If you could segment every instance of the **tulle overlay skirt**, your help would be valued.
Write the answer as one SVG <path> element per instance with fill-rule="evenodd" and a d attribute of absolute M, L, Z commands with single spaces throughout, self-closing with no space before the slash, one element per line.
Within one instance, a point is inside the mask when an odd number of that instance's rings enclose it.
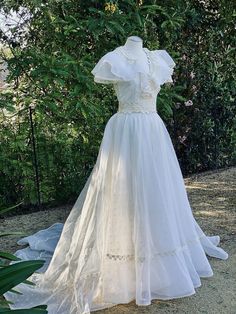
<path fill-rule="evenodd" d="M 22 296 L 8 291 L 4 296 L 15 303 L 10 308 L 27 308 L 42 304 L 48 304 L 48 314 L 82 314 L 123 303 L 127 303 L 135 299 L 137 305 L 149 305 L 152 299 L 172 299 L 191 295 L 195 293 L 195 288 L 201 285 L 200 277 L 211 277 L 213 272 L 206 255 L 227 260 L 228 254 L 218 246 L 220 240 L 219 236 L 206 236 L 194 218 L 188 199 L 181 170 L 168 132 L 162 119 L 156 112 L 142 113 L 127 113 L 117 112 L 108 120 L 95 165 L 84 187 L 64 224 L 56 223 L 48 228 L 20 240 L 18 244 L 29 243 L 29 247 L 17 251 L 16 254 L 24 259 L 44 259 L 47 263 L 28 279 L 37 284 L 33 287 L 23 283 L 14 288 L 24 294 Z"/>

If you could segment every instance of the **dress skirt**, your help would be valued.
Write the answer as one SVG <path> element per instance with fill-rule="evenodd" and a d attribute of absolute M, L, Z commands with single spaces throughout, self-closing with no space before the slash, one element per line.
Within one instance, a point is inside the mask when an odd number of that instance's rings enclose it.
<path fill-rule="evenodd" d="M 47 265 L 28 279 L 37 284 L 31 287 L 23 282 L 13 289 L 23 292 L 22 296 L 8 291 L 4 296 L 13 303 L 12 309 L 32 307 L 41 304 L 48 304 L 48 314 L 82 314 L 134 300 L 137 305 L 150 305 L 152 299 L 160 299 L 164 300 L 188 296 L 196 293 L 195 289 L 201 285 L 200 277 L 209 277 L 214 274 L 206 255 L 227 260 L 228 254 L 218 246 L 220 240 L 219 236 L 206 236 L 194 218 L 189 202 L 182 174 L 171 139 L 164 123 L 157 112 L 134 112 L 130 113 L 116 112 L 107 122 L 95 165 L 64 224 L 56 223 L 50 227 L 22 239 L 18 243 L 29 243 L 29 247 L 17 251 L 16 255 L 29 259 L 45 259 Z"/>

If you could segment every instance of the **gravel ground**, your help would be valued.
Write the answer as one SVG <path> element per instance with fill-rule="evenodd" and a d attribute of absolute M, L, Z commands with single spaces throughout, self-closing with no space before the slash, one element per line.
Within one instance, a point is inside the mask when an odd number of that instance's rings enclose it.
<path fill-rule="evenodd" d="M 151 305 L 143 307 L 138 307 L 133 300 L 130 304 L 118 305 L 106 310 L 96 311 L 97 314 L 127 314 L 182 313 L 192 314 L 196 313 L 219 314 L 236 314 L 236 238 L 236 166 L 231 168 L 214 171 L 210 171 L 184 178 L 190 203 L 192 207 L 195 218 L 203 230 L 208 235 L 219 235 L 221 239 L 219 246 L 228 252 L 229 257 L 226 261 L 208 257 L 214 273 L 213 277 L 205 278 L 201 278 L 202 286 L 196 289 L 196 293 L 192 296 L 164 301 L 153 300 Z M 6 218 L 0 220 L 0 232 L 5 231 L 23 231 L 28 235 L 40 230 L 48 227 L 56 222 L 64 222 L 73 206 L 63 206 L 63 207 Z M 18 249 L 23 247 L 16 244 L 16 241 L 23 236 L 14 237 L 13 236 L 0 239 L 0 250 L 14 253 Z"/>

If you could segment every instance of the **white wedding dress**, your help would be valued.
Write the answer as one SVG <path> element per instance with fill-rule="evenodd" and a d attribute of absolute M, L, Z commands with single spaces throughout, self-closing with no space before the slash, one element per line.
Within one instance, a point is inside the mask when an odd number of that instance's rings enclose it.
<path fill-rule="evenodd" d="M 140 64 L 123 53 L 123 46 L 119 46 L 102 57 L 92 71 L 95 82 L 109 84 L 115 89 L 119 105 L 118 110 L 107 122 L 95 165 L 84 187 L 64 224 L 56 223 L 49 227 L 18 241 L 19 244 L 29 243 L 29 247 L 18 250 L 15 254 L 23 259 L 45 259 L 45 265 L 28 279 L 37 285 L 32 286 L 22 283 L 15 287 L 22 295 L 8 292 L 4 294 L 5 298 L 13 302 L 12 309 L 27 308 L 42 304 L 48 304 L 48 314 L 82 314 L 134 300 L 137 305 L 150 305 L 152 299 L 170 299 L 189 296 L 195 293 L 195 288 L 201 285 L 200 277 L 209 277 L 214 274 L 206 255 L 227 260 L 228 254 L 218 246 L 220 240 L 219 236 L 206 236 L 193 216 L 187 195 L 181 170 L 169 135 L 164 123 L 156 110 L 156 98 L 162 84 L 172 81 L 172 74 L 175 63 L 166 50 L 149 50 L 143 47 L 148 63 L 148 71 L 143 70 Z"/>

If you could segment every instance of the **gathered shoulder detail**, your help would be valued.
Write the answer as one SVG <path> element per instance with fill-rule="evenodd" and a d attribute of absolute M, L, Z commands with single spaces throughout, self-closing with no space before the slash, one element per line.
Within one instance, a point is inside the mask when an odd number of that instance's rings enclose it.
<path fill-rule="evenodd" d="M 153 67 L 152 76 L 156 84 L 160 86 L 168 82 L 173 82 L 172 76 L 173 74 L 174 68 L 176 64 L 170 55 L 166 50 L 152 50 L 154 51 L 149 51 L 151 59 L 152 59 L 153 63 Z"/>
<path fill-rule="evenodd" d="M 169 82 L 173 82 L 172 78 L 173 70 L 176 64 L 172 58 L 166 50 L 154 50 L 152 51 L 146 48 L 144 48 L 150 59 L 150 66 L 151 70 L 150 73 L 144 70 L 141 64 L 134 59 L 129 58 L 122 53 L 122 46 L 120 46 L 102 56 L 94 67 L 91 72 L 94 76 L 94 81 L 98 83 L 108 84 L 112 83 L 116 83 L 124 81 L 131 81 L 135 79 L 137 75 L 140 75 L 140 79 L 143 81 L 149 77 L 153 82 L 155 86 L 156 90 L 165 83 Z M 142 85 L 140 86 L 144 85 L 145 81 Z"/>
<path fill-rule="evenodd" d="M 128 66 L 123 57 L 119 54 L 117 50 L 116 49 L 107 53 L 102 57 L 101 58 L 92 70 L 91 72 L 94 76 L 94 81 L 98 83 L 102 83 L 106 84 L 119 82 L 122 81 L 128 81 L 132 80 L 134 76 L 134 72 L 132 68 Z"/>

